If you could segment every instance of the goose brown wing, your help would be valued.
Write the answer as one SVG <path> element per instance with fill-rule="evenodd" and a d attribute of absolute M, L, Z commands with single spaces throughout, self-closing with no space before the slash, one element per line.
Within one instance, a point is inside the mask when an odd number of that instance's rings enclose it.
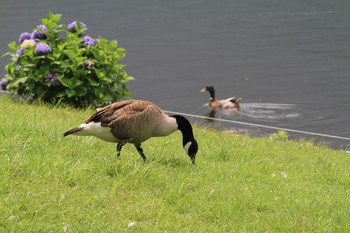
<path fill-rule="evenodd" d="M 108 125 L 111 129 L 111 131 L 115 137 L 121 140 L 125 140 L 140 143 L 144 141 L 153 136 L 154 130 L 158 128 L 163 115 L 162 111 L 158 107 L 151 103 L 144 101 L 134 101 L 128 105 L 120 109 L 116 110 L 110 118 Z"/>
<path fill-rule="evenodd" d="M 157 121 L 157 117 L 161 117 L 163 113 L 157 106 L 149 102 L 140 100 L 135 100 L 130 103 L 122 108 L 116 110 L 110 118 L 109 117 L 110 121 L 108 125 L 109 127 L 113 128 L 122 126 L 127 127 L 133 125 L 137 125 L 148 124 L 152 121 Z"/>
<path fill-rule="evenodd" d="M 131 100 L 124 100 L 126 101 L 122 101 L 111 104 L 105 107 L 101 108 L 87 119 L 86 118 L 85 123 L 94 122 L 101 122 L 101 125 L 106 127 L 115 117 L 119 115 L 119 111 L 131 104 L 132 104 L 133 101 Z"/>

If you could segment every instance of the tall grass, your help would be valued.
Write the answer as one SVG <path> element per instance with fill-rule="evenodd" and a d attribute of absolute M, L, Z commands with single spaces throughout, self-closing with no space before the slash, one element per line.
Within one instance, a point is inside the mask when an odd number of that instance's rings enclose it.
<path fill-rule="evenodd" d="M 79 124 L 94 111 L 53 108 L 16 103 L 5 97 L 0 97 L 0 232 L 119 232 L 125 230 L 139 232 L 350 232 L 350 156 L 344 152 L 314 145 L 307 141 L 291 141 L 278 137 L 257 138 L 220 132 L 203 128 L 195 127 L 194 132 L 199 144 L 196 165 L 193 165 L 181 146 L 181 133 L 177 132 L 167 137 L 150 139 L 142 145 L 149 162 L 144 163 L 134 147 L 130 145 L 124 147 L 120 158 L 116 160 L 116 145 L 90 137 L 62 137 L 63 132 Z M 130 222 L 136 222 L 132 228 L 127 228 Z"/>

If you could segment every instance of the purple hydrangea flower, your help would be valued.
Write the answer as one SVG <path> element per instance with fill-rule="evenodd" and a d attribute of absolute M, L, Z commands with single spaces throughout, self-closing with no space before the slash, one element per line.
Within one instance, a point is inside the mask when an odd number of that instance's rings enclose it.
<path fill-rule="evenodd" d="M 7 87 L 7 85 L 13 80 L 9 79 L 8 81 L 6 81 L 3 79 L 1 79 L 0 82 L 0 89 L 6 91 Z"/>
<path fill-rule="evenodd" d="M 21 47 L 21 48 L 16 51 L 16 54 L 19 55 L 23 55 L 24 53 L 24 48 Z"/>
<path fill-rule="evenodd" d="M 96 45 L 95 44 L 95 40 L 93 39 L 89 36 L 84 36 L 83 39 L 84 45 L 85 47 L 90 46 Z"/>
<path fill-rule="evenodd" d="M 4 79 L 1 79 L 0 82 L 0 89 L 5 91 L 6 89 L 7 84 L 6 83 Z"/>
<path fill-rule="evenodd" d="M 41 25 L 37 25 L 39 26 L 35 27 L 43 31 L 47 32 L 48 30 L 46 26 L 42 24 Z"/>
<path fill-rule="evenodd" d="M 73 21 L 72 23 L 68 24 L 67 29 L 71 31 L 72 32 L 76 32 L 76 29 L 77 21 Z M 87 28 L 86 24 L 83 24 L 85 23 L 78 21 L 80 22 L 78 22 L 83 29 L 84 30 L 88 29 Z"/>
<path fill-rule="evenodd" d="M 52 86 L 59 86 L 60 84 L 60 82 L 58 78 L 58 73 L 50 73 L 44 77 L 45 82 L 50 82 Z"/>
<path fill-rule="evenodd" d="M 36 55 L 43 55 L 48 54 L 52 52 L 52 50 L 50 46 L 44 43 L 37 43 L 36 46 L 34 53 Z"/>
<path fill-rule="evenodd" d="M 45 25 L 41 24 L 43 25 L 38 25 L 36 28 L 40 29 L 41 31 L 34 30 L 31 35 L 31 38 L 34 39 L 43 39 L 47 38 L 46 34 L 45 33 L 43 33 L 48 31 Z M 44 32 L 42 32 L 43 30 Z"/>
<path fill-rule="evenodd" d="M 18 41 L 21 45 L 23 41 L 26 40 L 30 40 L 31 38 L 31 34 L 27 32 L 24 32 L 20 34 Z"/>

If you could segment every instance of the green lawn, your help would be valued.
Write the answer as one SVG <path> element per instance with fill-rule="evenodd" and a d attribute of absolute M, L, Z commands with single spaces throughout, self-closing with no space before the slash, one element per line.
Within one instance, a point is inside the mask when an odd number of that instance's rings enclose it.
<path fill-rule="evenodd" d="M 116 160 L 116 145 L 90 137 L 63 136 L 63 132 L 78 125 L 92 112 L 15 103 L 5 96 L 0 99 L 0 232 L 122 232 L 126 230 L 136 232 L 350 232 L 350 155 L 344 152 L 317 146 L 307 141 L 290 141 L 280 137 L 255 138 L 242 135 L 236 135 L 198 127 L 193 128 L 199 145 L 196 164 L 192 164 L 181 145 L 181 133 L 177 132 L 167 137 L 150 139 L 142 145 L 149 162 L 144 163 L 134 147 L 130 144 L 124 147 L 120 158 Z M 138 224 L 132 228 L 127 227 L 132 221 Z"/>

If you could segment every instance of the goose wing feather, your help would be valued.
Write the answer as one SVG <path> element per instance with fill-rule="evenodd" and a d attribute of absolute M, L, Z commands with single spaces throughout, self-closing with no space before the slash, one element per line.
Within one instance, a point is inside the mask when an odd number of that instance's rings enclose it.
<path fill-rule="evenodd" d="M 102 108 L 98 109 L 97 112 L 96 112 L 87 119 L 86 118 L 85 123 L 94 122 L 101 122 L 102 126 L 106 127 L 110 123 L 113 118 L 114 115 L 118 115 L 118 111 L 124 108 L 129 105 L 134 101 L 130 100 L 125 100 L 127 101 L 122 101 L 114 103 Z"/>
<path fill-rule="evenodd" d="M 140 125 L 143 124 L 150 124 L 148 123 L 158 120 L 156 119 L 160 117 L 164 114 L 158 107 L 153 104 L 149 102 L 143 101 L 134 101 L 126 105 L 122 108 L 118 108 L 117 110 L 114 110 L 112 115 L 108 118 L 109 123 L 108 126 L 112 128 L 120 127 L 118 126 L 122 125 L 126 125 L 131 126 L 136 124 Z"/>

